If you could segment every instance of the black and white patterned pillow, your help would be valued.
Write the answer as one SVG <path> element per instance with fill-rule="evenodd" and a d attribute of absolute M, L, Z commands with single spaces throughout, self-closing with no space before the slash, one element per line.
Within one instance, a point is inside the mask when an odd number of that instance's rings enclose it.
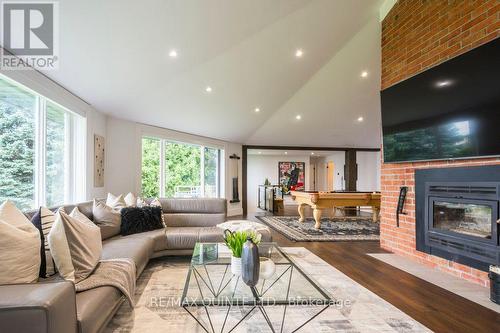
<path fill-rule="evenodd" d="M 41 241 L 41 249 L 40 253 L 41 259 L 40 271 L 39 276 L 42 278 L 46 278 L 51 276 L 57 273 L 56 266 L 51 254 L 49 245 L 47 237 L 56 218 L 54 213 L 48 209 L 44 207 L 40 207 L 39 211 L 32 217 L 31 221 L 38 229 L 40 233 Z"/>

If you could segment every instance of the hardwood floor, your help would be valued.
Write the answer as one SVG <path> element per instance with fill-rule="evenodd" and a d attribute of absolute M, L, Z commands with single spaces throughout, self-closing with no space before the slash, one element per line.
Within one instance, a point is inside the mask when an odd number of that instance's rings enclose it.
<path fill-rule="evenodd" d="M 334 242 L 293 242 L 273 230 L 273 238 L 280 246 L 295 247 L 305 247 L 354 280 L 401 310 L 430 329 L 436 332 L 500 332 L 500 314 L 477 304 L 464 298 L 382 262 L 368 255 L 370 253 L 383 253 L 388 252 L 380 248 L 378 241 Z M 283 215 L 298 215 L 294 207 L 286 207 Z M 247 216 L 247 219 L 257 221 L 256 215 L 263 215 L 258 213 Z M 311 211 L 306 211 L 307 216 L 311 216 Z"/>

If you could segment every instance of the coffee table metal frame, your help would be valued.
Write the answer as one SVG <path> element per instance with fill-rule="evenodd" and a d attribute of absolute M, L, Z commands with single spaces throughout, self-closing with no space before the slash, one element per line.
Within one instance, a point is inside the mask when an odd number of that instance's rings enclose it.
<path fill-rule="evenodd" d="M 273 333 L 279 332 L 283 332 L 285 320 L 287 313 L 287 308 L 295 304 L 289 300 L 292 277 L 293 273 L 300 274 L 321 296 L 321 298 L 310 298 L 302 300 L 300 305 L 319 306 L 320 310 L 311 317 L 290 332 L 296 332 L 313 320 L 322 313 L 335 302 L 333 298 L 316 283 L 312 280 L 295 264 L 291 258 L 287 255 L 274 243 L 264 243 L 258 246 L 263 246 L 270 247 L 281 255 L 287 261 L 274 263 L 277 265 L 283 265 L 288 266 L 279 275 L 277 279 L 264 289 L 265 281 L 264 279 L 260 288 L 255 287 L 249 288 L 253 296 L 251 300 L 243 300 L 233 298 L 239 284 L 244 284 L 240 276 L 233 275 L 230 271 L 230 262 L 219 261 L 218 253 L 215 253 L 213 260 L 202 261 L 201 263 L 194 262 L 194 254 L 190 266 L 182 296 L 181 305 L 188 314 L 208 333 L 217 333 L 208 309 L 215 306 L 228 307 L 224 319 L 222 326 L 219 332 L 224 333 L 230 311 L 232 307 L 250 307 L 250 309 L 235 325 L 227 330 L 226 333 L 233 332 L 256 308 L 260 311 L 269 327 Z M 290 272 L 287 282 L 287 286 L 286 295 L 284 299 L 270 301 L 263 298 L 267 292 L 279 281 L 285 276 L 287 272 Z M 267 306 L 284 306 L 283 313 L 279 330 L 274 326 L 265 308 Z M 212 266 L 214 265 L 225 266 L 223 276 L 219 283 L 214 283 L 211 278 L 207 266 Z M 201 299 L 193 300 L 188 300 L 188 292 L 191 280 L 194 277 Z M 206 315 L 208 319 L 209 325 L 206 325 L 191 312 L 188 308 L 193 307 L 203 307 Z M 225 298 L 221 300 L 217 299 L 233 280 L 236 280 L 232 297 L 229 299 Z M 220 244 L 214 243 L 197 243 L 195 249 L 195 254 L 199 246 L 213 246 L 217 252 Z M 203 285 L 208 289 L 210 293 L 215 299 L 206 298 L 203 292 Z M 224 283 L 224 279 L 231 274 L 228 281 Z M 204 278 L 202 272 L 205 272 L 207 278 Z"/>

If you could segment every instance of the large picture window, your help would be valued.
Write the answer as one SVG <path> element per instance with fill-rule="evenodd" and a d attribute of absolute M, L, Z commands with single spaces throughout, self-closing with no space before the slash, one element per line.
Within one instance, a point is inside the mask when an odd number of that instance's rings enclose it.
<path fill-rule="evenodd" d="M 14 201 L 20 209 L 28 209 L 37 207 L 41 205 L 52 206 L 73 201 L 84 194 L 78 192 L 83 190 L 81 183 L 84 179 L 83 175 L 77 175 L 77 170 L 83 169 L 76 167 L 77 162 L 83 161 L 83 147 L 79 142 L 83 142 L 82 138 L 75 138 L 76 134 L 82 132 L 80 127 L 85 125 L 82 117 L 72 113 L 62 107 L 6 78 L 0 77 L 0 203 L 7 199 Z"/>
<path fill-rule="evenodd" d="M 216 148 L 177 142 L 145 136 L 142 140 L 142 195 L 146 197 L 173 197 L 177 198 L 220 197 L 220 189 L 221 185 L 220 178 L 220 163 L 223 150 Z"/>

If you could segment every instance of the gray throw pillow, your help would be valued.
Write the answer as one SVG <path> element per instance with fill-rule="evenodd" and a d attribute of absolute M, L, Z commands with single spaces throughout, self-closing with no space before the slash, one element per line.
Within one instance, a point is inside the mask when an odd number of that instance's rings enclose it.
<path fill-rule="evenodd" d="M 112 237 L 116 235 L 120 234 L 121 220 L 121 216 L 120 212 L 113 209 L 102 202 L 98 201 L 94 198 L 93 206 L 93 210 L 94 223 L 100 227 L 102 240 Z"/>

